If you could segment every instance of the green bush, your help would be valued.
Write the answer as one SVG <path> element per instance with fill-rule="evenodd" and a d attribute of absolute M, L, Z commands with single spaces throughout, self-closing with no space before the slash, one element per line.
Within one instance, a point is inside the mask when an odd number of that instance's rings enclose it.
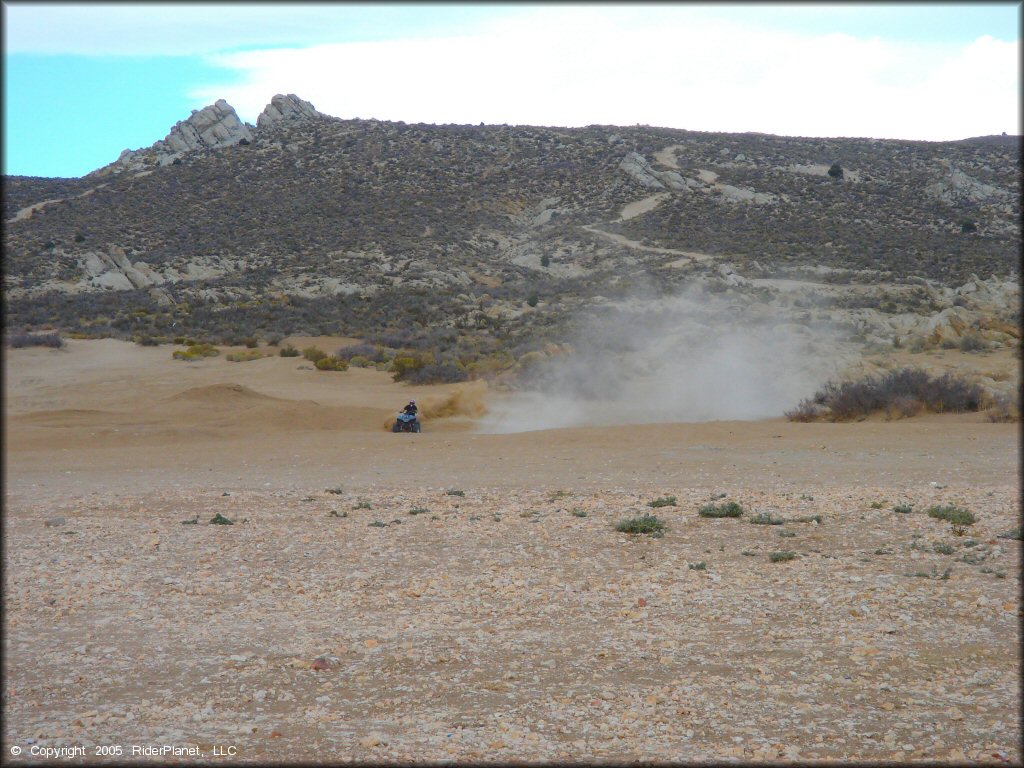
<path fill-rule="evenodd" d="M 928 509 L 928 515 L 933 518 L 950 522 L 954 535 L 961 536 L 965 533 L 967 526 L 973 525 L 976 521 L 975 516 L 969 510 L 953 505 L 936 505 Z"/>
<path fill-rule="evenodd" d="M 655 516 L 648 513 L 621 522 L 616 525 L 616 531 L 632 534 L 651 534 L 656 537 L 660 537 L 667 526 Z"/>
<path fill-rule="evenodd" d="M 298 357 L 300 354 L 299 350 L 290 344 L 287 344 L 279 349 L 279 356 L 284 357 Z"/>
<path fill-rule="evenodd" d="M 233 362 L 244 362 L 261 359 L 265 356 L 257 350 L 252 350 L 245 352 L 230 353 L 226 356 L 226 360 Z"/>
<path fill-rule="evenodd" d="M 908 514 L 912 512 L 912 505 L 895 505 L 893 508 L 893 512 L 901 514 Z"/>
<path fill-rule="evenodd" d="M 766 513 L 762 512 L 750 518 L 749 522 L 753 524 L 764 525 L 783 525 L 786 520 L 779 518 L 773 518 L 770 513 Z"/>
<path fill-rule="evenodd" d="M 172 354 L 172 358 L 192 361 L 202 359 L 208 357 L 218 356 L 220 352 L 217 348 L 208 343 L 192 344 L 185 350 L 175 350 Z"/>
<path fill-rule="evenodd" d="M 647 507 L 657 508 L 669 506 L 677 506 L 677 501 L 675 496 L 666 496 L 651 501 L 647 503 Z"/>
<path fill-rule="evenodd" d="M 315 364 L 320 360 L 326 358 L 327 354 L 322 350 L 315 346 L 310 346 L 302 350 L 302 354 L 305 359 Z"/>
<path fill-rule="evenodd" d="M 345 361 L 332 356 L 325 356 L 315 361 L 315 366 L 317 370 L 326 371 L 346 371 L 349 364 Z"/>
<path fill-rule="evenodd" d="M 790 561 L 796 558 L 796 553 L 789 551 L 778 551 L 770 554 L 769 558 L 772 563 Z"/>
<path fill-rule="evenodd" d="M 736 502 L 731 501 L 720 505 L 708 504 L 701 507 L 698 512 L 699 516 L 709 518 L 722 518 L 729 517 L 733 518 L 742 516 L 744 512 L 743 508 Z"/>

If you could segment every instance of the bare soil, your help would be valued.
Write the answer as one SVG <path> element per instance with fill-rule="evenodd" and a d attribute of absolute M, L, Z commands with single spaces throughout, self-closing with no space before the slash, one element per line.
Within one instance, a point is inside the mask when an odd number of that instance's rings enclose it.
<path fill-rule="evenodd" d="M 106 341 L 71 341 L 66 349 L 5 350 L 4 754 L 13 762 L 38 762 L 29 749 L 84 745 L 89 763 L 100 746 L 121 745 L 124 759 L 189 763 L 199 758 L 131 754 L 131 745 L 194 748 L 228 762 L 458 761 L 859 760 L 1020 763 L 1020 540 L 998 537 L 1019 525 L 1018 424 L 990 424 L 981 413 L 839 424 L 796 424 L 778 420 L 566 429 L 495 435 L 476 432 L 478 416 L 505 395 L 476 386 L 409 388 L 376 371 L 319 372 L 303 359 L 174 361 L 170 349 Z M 963 537 L 925 513 L 932 504 L 965 505 L 978 519 Z M 386 429 L 397 410 L 413 397 L 425 412 L 424 433 L 393 435 Z M 618 533 L 615 524 L 649 512 L 667 525 L 662 538 Z M 737 519 L 700 518 L 697 510 L 710 502 L 737 501 L 746 511 Z M 334 351 L 341 339 L 290 340 Z M 758 512 L 786 521 L 778 526 L 750 523 Z"/>

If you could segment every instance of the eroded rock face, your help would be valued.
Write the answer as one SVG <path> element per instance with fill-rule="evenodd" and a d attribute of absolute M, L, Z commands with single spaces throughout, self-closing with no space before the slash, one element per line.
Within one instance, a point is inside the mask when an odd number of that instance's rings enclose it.
<path fill-rule="evenodd" d="M 175 124 L 164 139 L 156 142 L 150 147 L 137 150 L 125 149 L 115 162 L 88 175 L 102 176 L 121 173 L 126 171 L 139 172 L 172 163 L 189 152 L 235 145 L 243 140 L 252 141 L 253 135 L 249 125 L 243 124 L 232 106 L 222 99 L 213 104 L 193 112 L 190 117 Z"/>
<path fill-rule="evenodd" d="M 250 130 L 238 117 L 234 109 L 225 100 L 221 99 L 211 105 L 194 112 L 189 118 L 176 124 L 162 142 L 157 142 L 152 148 L 158 151 L 168 151 L 172 153 L 180 153 L 199 149 L 212 148 L 237 144 L 241 139 L 252 140 L 253 136 Z"/>
<path fill-rule="evenodd" d="M 286 120 L 293 120 L 311 117 L 326 117 L 321 113 L 317 111 L 312 104 L 292 94 L 285 95 L 276 94 L 257 119 L 257 128 L 262 128 Z"/>

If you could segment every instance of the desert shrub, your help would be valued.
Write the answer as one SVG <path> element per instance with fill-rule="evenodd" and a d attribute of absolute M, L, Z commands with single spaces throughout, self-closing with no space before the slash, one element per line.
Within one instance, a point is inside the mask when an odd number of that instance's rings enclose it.
<path fill-rule="evenodd" d="M 901 514 L 908 514 L 912 512 L 912 505 L 895 505 L 893 508 L 893 512 Z"/>
<path fill-rule="evenodd" d="M 660 537 L 667 526 L 655 516 L 648 513 L 643 514 L 645 515 L 635 517 L 619 522 L 616 526 L 615 531 L 633 534 L 651 534 L 656 537 Z"/>
<path fill-rule="evenodd" d="M 838 180 L 844 178 L 844 171 L 838 162 L 832 164 L 828 171 L 828 175 L 833 178 Z"/>
<path fill-rule="evenodd" d="M 532 307 L 536 307 L 539 301 L 539 297 L 537 292 L 531 292 L 527 298 L 527 302 L 528 306 Z"/>
<path fill-rule="evenodd" d="M 986 412 L 986 416 L 989 421 L 995 423 L 1004 423 L 1020 421 L 1020 411 L 1018 406 L 1014 399 L 1007 395 L 1001 394 L 993 397 L 990 405 Z"/>
<path fill-rule="evenodd" d="M 709 518 L 741 517 L 744 512 L 743 508 L 736 502 L 732 501 L 718 505 L 710 504 L 702 506 L 698 512 L 699 516 Z"/>
<path fill-rule="evenodd" d="M 953 505 L 937 505 L 928 509 L 927 513 L 930 517 L 946 521 L 950 523 L 954 534 L 960 537 L 966 531 L 966 527 L 972 525 L 976 522 L 976 518 L 969 510 Z"/>
<path fill-rule="evenodd" d="M 300 354 L 299 350 L 290 344 L 288 344 L 279 349 L 279 356 L 284 357 L 298 357 Z"/>
<path fill-rule="evenodd" d="M 1014 540 L 1022 540 L 1022 529 L 1019 525 L 1018 527 L 997 535 L 997 538 L 1009 539 Z"/>
<path fill-rule="evenodd" d="M 364 356 L 357 355 L 348 359 L 348 363 L 352 366 L 362 368 L 371 366 L 373 363 Z"/>
<path fill-rule="evenodd" d="M 809 422 L 817 420 L 826 410 L 822 406 L 808 399 L 804 399 L 793 409 L 784 412 L 784 416 L 790 421 L 799 422 Z"/>
<path fill-rule="evenodd" d="M 815 406 L 821 406 L 830 421 L 844 421 L 866 416 L 875 412 L 887 410 L 893 413 L 915 412 L 919 409 L 934 412 L 978 411 L 983 395 L 982 387 L 947 373 L 935 378 L 921 369 L 903 368 L 883 375 L 839 384 L 828 382 L 809 400 L 802 401 L 797 409 L 798 414 L 810 413 Z"/>
<path fill-rule="evenodd" d="M 348 367 L 348 363 L 333 356 L 325 356 L 316 360 L 314 364 L 317 370 L 326 371 L 345 371 Z"/>
<path fill-rule="evenodd" d="M 175 350 L 172 354 L 173 359 L 180 359 L 188 361 L 192 361 L 210 357 L 218 356 L 220 352 L 217 348 L 208 343 L 199 343 L 188 346 L 186 350 Z"/>
<path fill-rule="evenodd" d="M 254 336 L 249 336 L 242 339 L 242 342 L 245 347 L 249 349 L 255 349 L 258 345 L 258 339 Z"/>
<path fill-rule="evenodd" d="M 265 339 L 268 346 L 276 347 L 283 339 L 283 335 L 275 332 L 266 335 Z"/>
<path fill-rule="evenodd" d="M 326 358 L 327 354 L 322 350 L 315 346 L 312 346 L 302 349 L 302 356 L 307 360 L 315 364 L 320 360 Z"/>
<path fill-rule="evenodd" d="M 336 353 L 336 357 L 347 360 L 354 365 L 353 360 L 358 357 L 373 363 L 386 362 L 389 358 L 383 346 L 365 343 L 360 343 L 340 348 Z"/>
<path fill-rule="evenodd" d="M 260 359 L 262 359 L 264 355 L 257 350 L 253 350 L 245 352 L 231 353 L 226 356 L 226 360 L 233 362 L 245 362 Z"/>
<path fill-rule="evenodd" d="M 453 496 L 464 497 L 466 492 L 460 489 L 456 489 L 452 488 L 446 490 L 445 494 L 449 496 Z"/>
<path fill-rule="evenodd" d="M 778 551 L 776 552 L 772 552 L 769 556 L 769 560 L 774 563 L 790 561 L 796 558 L 796 553 L 789 551 Z"/>
<path fill-rule="evenodd" d="M 668 496 L 655 499 L 647 503 L 648 507 L 656 508 L 670 506 L 677 506 L 677 501 L 675 496 Z"/>
<path fill-rule="evenodd" d="M 688 563 L 688 569 L 691 570 L 706 571 L 706 561 L 702 561 L 695 563 Z"/>
<path fill-rule="evenodd" d="M 983 350 L 987 348 L 986 342 L 977 333 L 968 333 L 961 337 L 958 343 L 958 347 L 961 351 L 968 352 L 973 352 Z"/>
<path fill-rule="evenodd" d="M 753 524 L 764 525 L 782 525 L 786 522 L 784 519 L 772 517 L 770 513 L 762 512 L 750 518 L 749 522 Z"/>
<path fill-rule="evenodd" d="M 977 231 L 977 226 L 975 222 L 971 220 L 963 220 L 960 225 L 961 227 L 961 233 L 972 233 Z"/>
<path fill-rule="evenodd" d="M 8 346 L 12 348 L 21 348 L 33 346 L 44 346 L 54 348 L 59 348 L 63 347 L 65 343 L 59 333 L 42 334 L 18 333 L 8 335 L 7 342 Z"/>
<path fill-rule="evenodd" d="M 135 343 L 141 346 L 157 346 L 160 344 L 160 340 L 148 335 L 140 335 L 135 338 Z"/>
<path fill-rule="evenodd" d="M 441 362 L 428 364 L 409 373 L 405 380 L 412 384 L 422 385 L 426 384 L 449 383 L 466 381 L 469 377 L 465 369 L 451 362 Z"/>

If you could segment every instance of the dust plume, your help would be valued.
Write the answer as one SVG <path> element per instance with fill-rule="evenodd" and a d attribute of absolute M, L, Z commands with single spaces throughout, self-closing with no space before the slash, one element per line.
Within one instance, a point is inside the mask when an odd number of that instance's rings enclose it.
<path fill-rule="evenodd" d="M 476 419 L 484 416 L 488 411 L 486 404 L 487 388 L 487 383 L 481 380 L 460 385 L 444 397 L 428 396 L 418 401 L 419 413 L 422 420 L 435 419 L 442 419 L 462 416 Z M 394 417 L 390 417 L 384 424 L 385 429 L 390 430 L 395 421 Z"/>
<path fill-rule="evenodd" d="M 828 328 L 811 328 L 797 321 L 791 310 L 738 296 L 700 295 L 693 292 L 667 299 L 629 299 L 583 318 L 573 354 L 549 358 L 523 373 L 528 389 L 494 406 L 481 423 L 482 431 L 500 433 L 577 426 L 777 418 L 804 397 L 810 396 L 821 382 L 835 372 L 839 363 L 838 334 Z"/>

